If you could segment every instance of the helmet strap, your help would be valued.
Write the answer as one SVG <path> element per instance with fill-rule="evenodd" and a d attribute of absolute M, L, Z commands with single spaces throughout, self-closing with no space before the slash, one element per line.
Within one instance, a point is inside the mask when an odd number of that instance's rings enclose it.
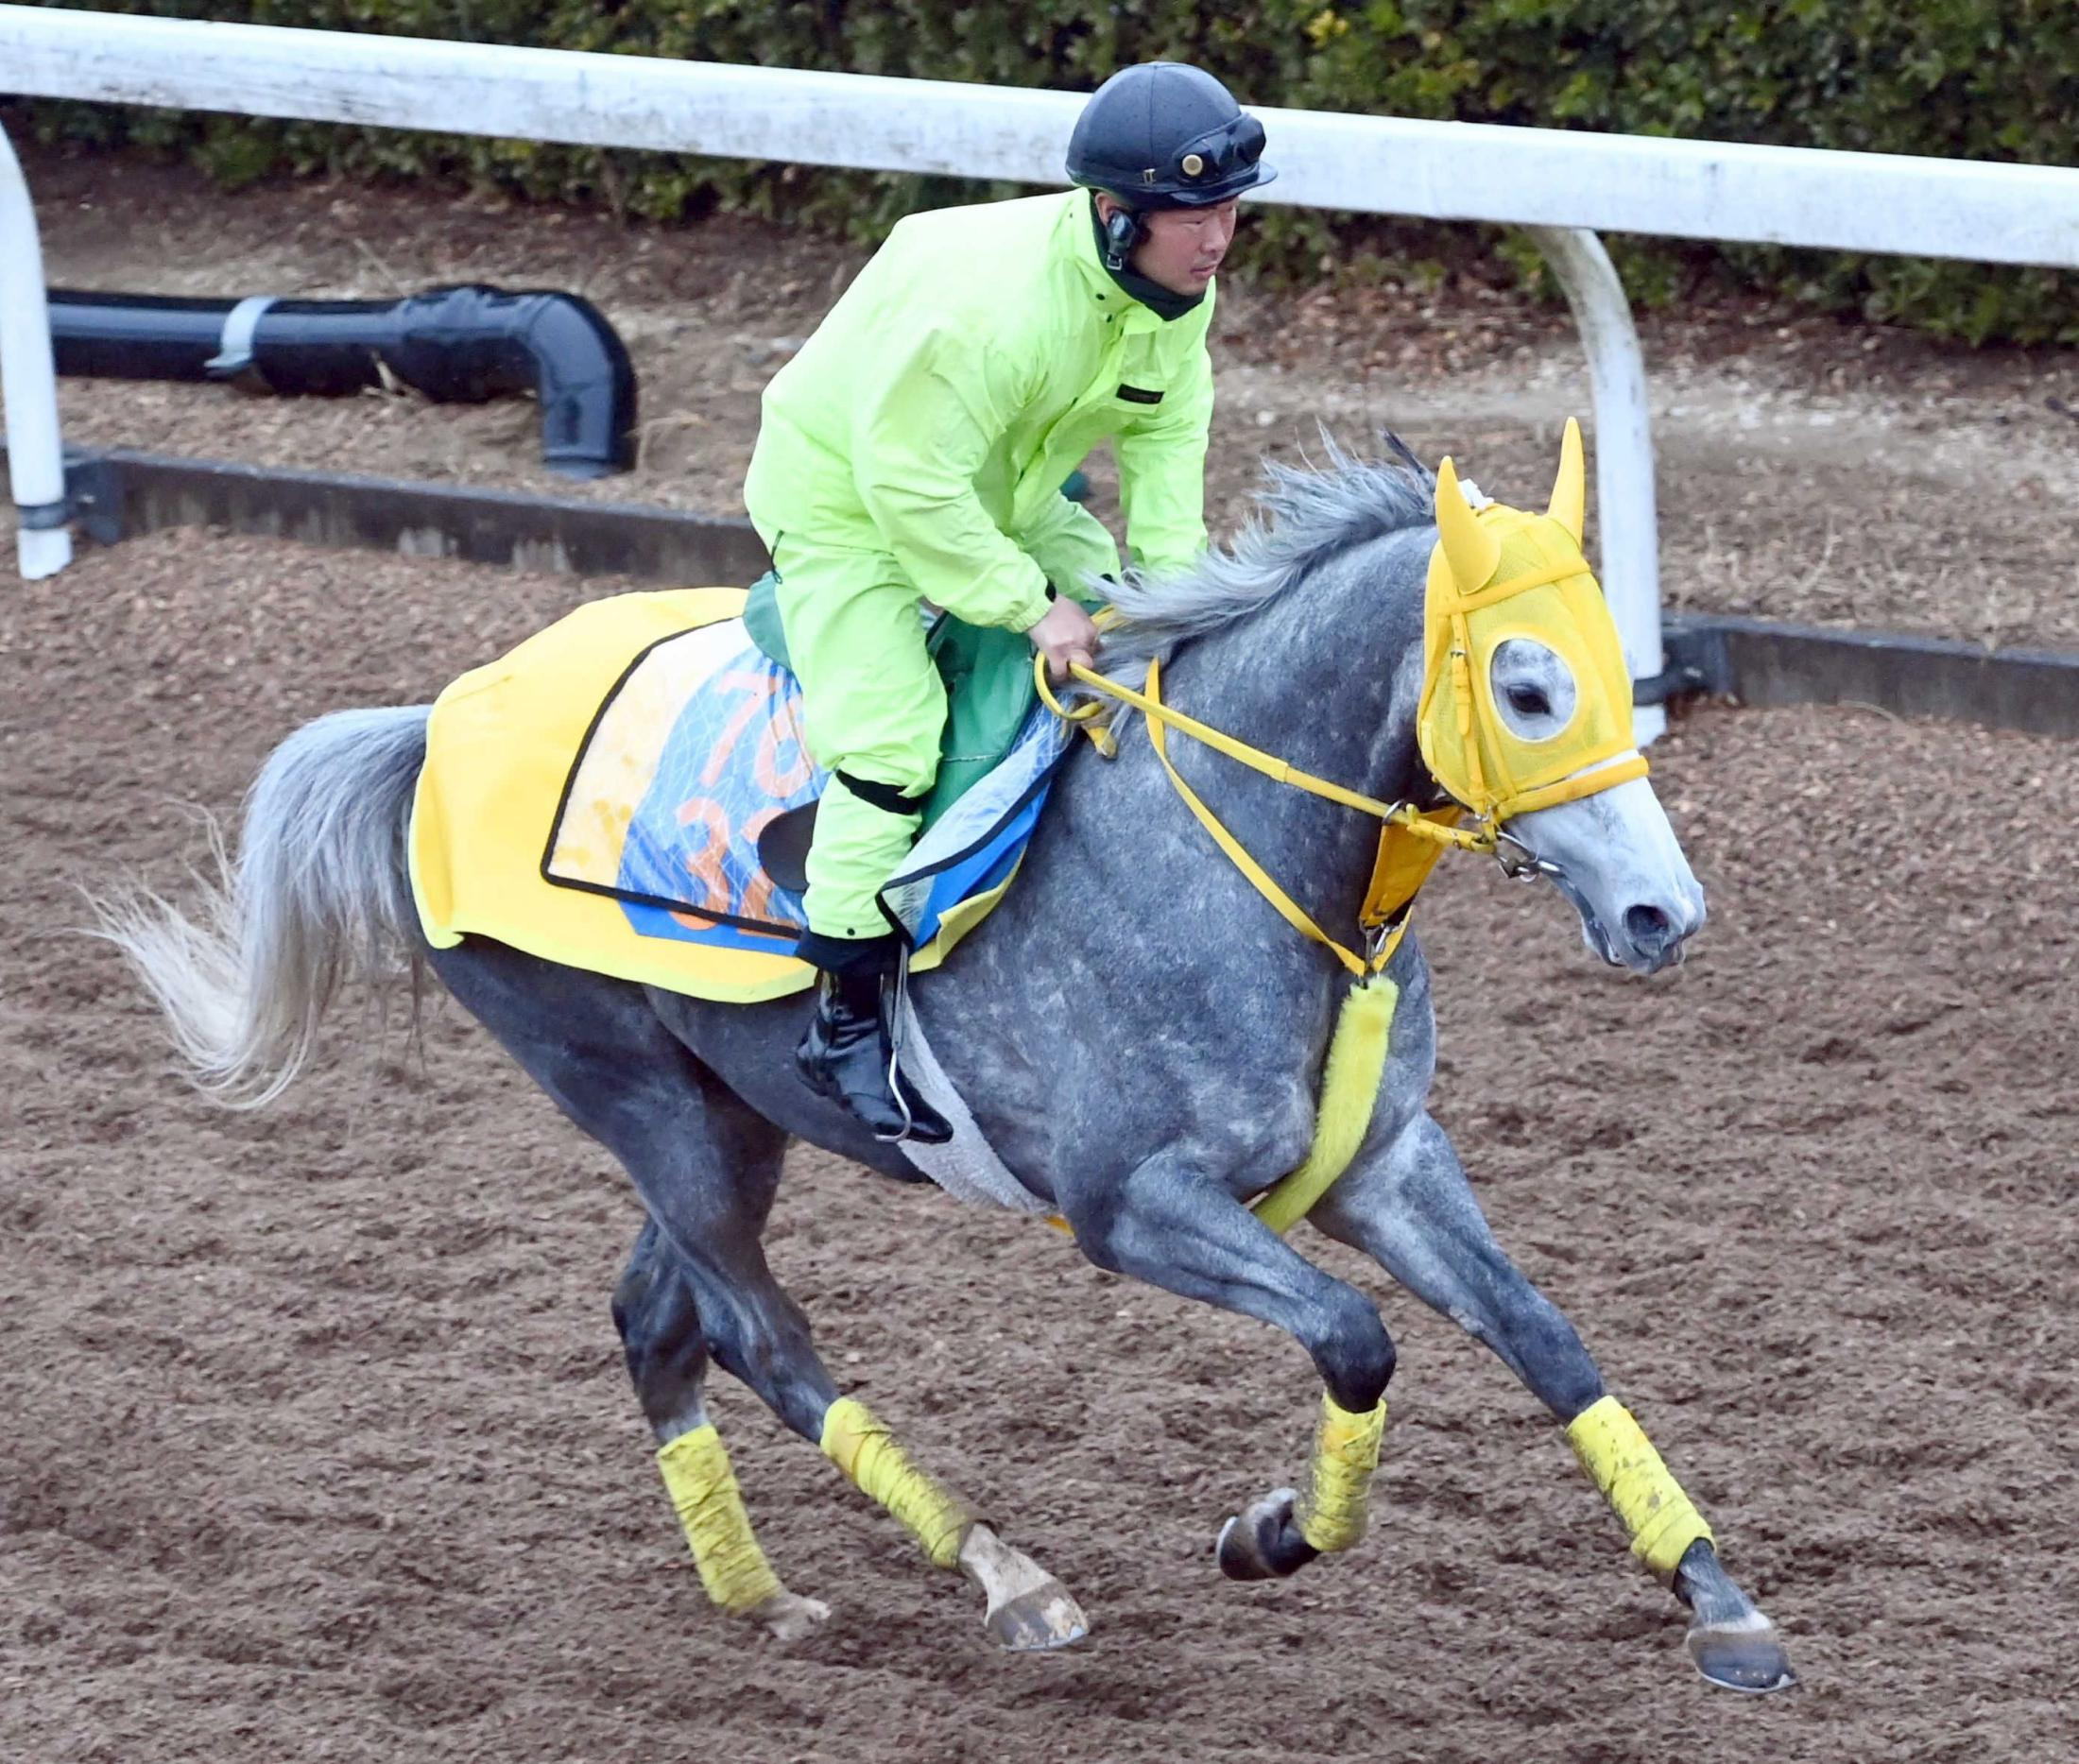
<path fill-rule="evenodd" d="M 1144 230 L 1137 214 L 1124 207 L 1117 207 L 1102 224 L 1105 268 L 1115 276 L 1127 269 L 1131 253 L 1144 234 Z"/>

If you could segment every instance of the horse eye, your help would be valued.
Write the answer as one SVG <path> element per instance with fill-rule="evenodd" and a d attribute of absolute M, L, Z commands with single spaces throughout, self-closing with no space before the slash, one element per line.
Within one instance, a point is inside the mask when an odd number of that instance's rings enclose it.
<path fill-rule="evenodd" d="M 1523 716 L 1545 716 L 1551 714 L 1551 707 L 1545 693 L 1533 686 L 1518 684 L 1507 688 L 1507 698 L 1512 709 Z"/>

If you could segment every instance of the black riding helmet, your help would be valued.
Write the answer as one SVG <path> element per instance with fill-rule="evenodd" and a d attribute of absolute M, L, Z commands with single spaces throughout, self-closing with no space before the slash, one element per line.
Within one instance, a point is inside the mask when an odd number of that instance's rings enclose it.
<path fill-rule="evenodd" d="M 1072 132 L 1065 167 L 1073 183 L 1104 192 L 1131 210 L 1215 205 L 1275 178 L 1275 169 L 1260 160 L 1266 140 L 1262 123 L 1242 111 L 1224 85 L 1212 76 L 1186 64 L 1156 60 L 1125 68 L 1106 81 L 1086 104 Z"/>

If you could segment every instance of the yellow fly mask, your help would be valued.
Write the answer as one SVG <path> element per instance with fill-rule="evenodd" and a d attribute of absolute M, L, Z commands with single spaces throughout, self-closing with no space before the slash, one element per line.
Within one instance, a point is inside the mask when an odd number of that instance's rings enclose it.
<path fill-rule="evenodd" d="M 1494 828 L 1518 814 L 1594 794 L 1646 773 L 1646 761 L 1633 751 L 1631 682 L 1612 616 L 1581 550 L 1585 494 L 1583 452 L 1578 424 L 1567 421 L 1558 475 L 1547 513 L 1538 516 L 1493 503 L 1473 510 L 1447 456 L 1438 469 L 1435 497 L 1439 538 L 1429 563 L 1425 606 L 1425 677 L 1417 734 L 1424 763 L 1450 796 Z M 1493 677 L 1496 652 L 1510 640 L 1524 640 L 1553 652 L 1572 674 L 1572 712 L 1560 729 L 1534 741 L 1509 726 L 1495 698 Z"/>

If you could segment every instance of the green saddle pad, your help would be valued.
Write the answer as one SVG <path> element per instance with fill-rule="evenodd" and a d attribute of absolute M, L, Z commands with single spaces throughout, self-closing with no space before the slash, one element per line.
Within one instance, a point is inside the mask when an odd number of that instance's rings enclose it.
<path fill-rule="evenodd" d="M 936 782 L 923 813 L 923 827 L 928 828 L 1007 754 L 1036 700 L 1032 647 L 1023 634 L 994 627 L 977 627 L 941 612 L 927 636 L 927 645 L 946 688 L 948 708 Z M 742 618 L 753 642 L 773 661 L 791 670 L 791 661 L 777 602 L 778 575 L 770 571 L 751 586 Z"/>

